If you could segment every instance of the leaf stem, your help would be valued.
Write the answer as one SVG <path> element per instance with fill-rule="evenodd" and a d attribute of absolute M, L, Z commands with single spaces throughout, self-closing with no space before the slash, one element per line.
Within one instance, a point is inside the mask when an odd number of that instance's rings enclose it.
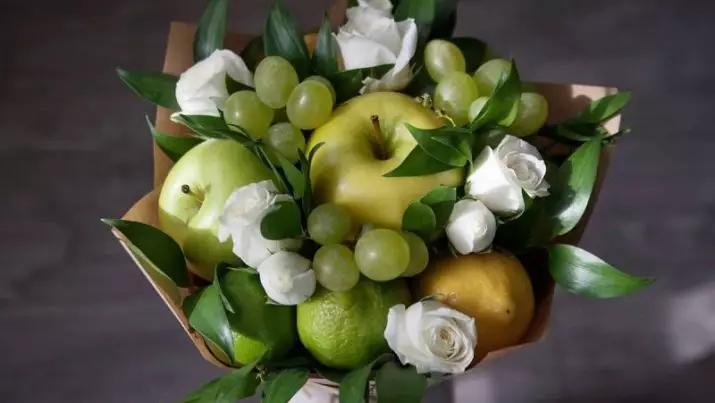
<path fill-rule="evenodd" d="M 380 126 L 379 115 L 372 115 L 371 120 L 374 130 L 373 135 L 375 143 L 377 158 L 381 160 L 385 160 L 389 157 L 388 152 L 387 146 Z"/>

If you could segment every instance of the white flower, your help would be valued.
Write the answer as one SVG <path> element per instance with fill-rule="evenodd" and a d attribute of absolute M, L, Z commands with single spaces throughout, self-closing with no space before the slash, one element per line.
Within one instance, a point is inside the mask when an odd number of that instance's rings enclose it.
<path fill-rule="evenodd" d="M 412 72 L 409 64 L 416 50 L 418 36 L 417 25 L 412 18 L 397 23 L 391 15 L 392 6 L 389 0 L 360 0 L 357 7 L 349 8 L 346 13 L 347 21 L 345 25 L 341 27 L 335 37 L 339 46 L 343 60 L 345 70 L 371 67 L 394 63 L 394 67 L 378 79 L 370 77 L 365 80 L 361 93 L 379 91 L 396 91 L 405 88 L 412 78 Z"/>
<path fill-rule="evenodd" d="M 447 237 L 456 250 L 463 255 L 485 251 L 490 247 L 496 234 L 497 225 L 496 220 L 493 214 L 481 201 L 468 199 L 463 199 L 456 203 L 447 223 L 446 230 Z"/>
<path fill-rule="evenodd" d="M 477 333 L 474 319 L 435 301 L 425 301 L 413 304 L 407 309 L 402 305 L 394 305 L 390 310 L 384 335 L 390 348 L 394 351 L 403 365 L 410 364 L 414 365 L 418 373 L 463 373 L 474 357 L 474 350 L 477 343 Z"/>
<path fill-rule="evenodd" d="M 226 86 L 226 75 L 230 76 L 234 81 L 253 87 L 253 78 L 252 74 L 241 57 L 229 50 L 216 50 L 208 57 L 198 62 L 182 74 L 177 82 L 175 95 L 181 110 L 180 114 L 189 115 L 202 115 L 219 116 L 219 111 L 229 96 L 228 90 Z"/>
<path fill-rule="evenodd" d="M 316 286 L 316 279 L 314 271 L 311 268 L 311 262 L 297 253 L 282 251 L 274 254 L 263 261 L 257 270 L 260 278 L 261 283 L 269 298 L 281 305 L 296 305 L 301 303 L 308 299 L 314 293 Z"/>
<path fill-rule="evenodd" d="M 489 209 L 498 214 L 512 214 L 521 212 L 526 207 L 522 191 L 527 193 L 531 198 L 548 196 L 549 184 L 545 181 L 546 165 L 537 149 L 527 142 L 515 136 L 507 135 L 495 150 L 485 147 L 475 160 L 471 172 L 466 181 L 465 191 L 474 198 L 482 201 Z"/>
<path fill-rule="evenodd" d="M 225 202 L 224 210 L 218 221 L 218 237 L 221 242 L 225 242 L 231 237 L 233 244 L 233 252 L 246 264 L 251 267 L 256 268 L 271 255 L 282 250 L 294 250 L 300 248 L 302 242 L 296 239 L 268 240 L 262 236 L 260 228 L 261 221 L 275 203 L 293 199 L 287 194 L 278 194 L 275 186 L 272 181 L 266 180 L 241 187 L 235 190 Z"/>

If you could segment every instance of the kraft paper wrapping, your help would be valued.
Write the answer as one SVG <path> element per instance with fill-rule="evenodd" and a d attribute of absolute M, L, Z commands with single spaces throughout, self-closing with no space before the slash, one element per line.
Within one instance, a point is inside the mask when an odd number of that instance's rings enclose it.
<path fill-rule="evenodd" d="M 115 232 L 121 243 L 168 307 L 204 358 L 218 367 L 229 368 L 213 355 L 200 335 L 191 330 L 181 308 L 181 300 L 189 294 L 189 290 L 180 289 L 166 282 L 127 245 L 121 235 Z M 544 262 L 538 260 L 532 263 L 526 262 L 534 287 L 536 302 L 535 315 L 528 331 L 520 344 L 487 355 L 484 359 L 490 359 L 507 353 L 543 339 L 548 327 L 554 289 L 554 283 L 550 278 Z M 546 97 L 550 107 L 549 122 L 558 122 L 572 115 L 586 105 L 589 101 L 616 92 L 616 88 L 573 84 L 536 84 L 537 91 Z M 163 71 L 170 74 L 179 75 L 193 64 L 192 46 L 195 26 L 185 23 L 175 22 L 171 23 Z M 163 181 L 171 167 L 171 160 L 154 144 L 154 189 L 134 204 L 122 219 L 137 221 L 158 227 L 157 210 L 157 197 Z M 577 227 L 563 238 L 563 242 L 577 244 L 581 238 L 598 197 L 609 164 L 610 146 L 603 149 L 594 195 L 590 201 L 587 212 Z M 163 108 L 158 108 L 156 119 L 156 127 L 158 131 L 174 135 L 186 135 L 189 130 L 168 120 L 171 112 Z M 251 37 L 242 35 L 229 35 L 226 40 L 226 47 L 238 53 Z M 310 388 L 327 388 L 334 391 L 330 382 L 315 376 Z M 333 21 L 340 22 L 345 7 L 339 3 L 331 11 Z M 606 127 L 612 134 L 618 130 L 620 122 L 620 115 L 606 123 Z"/>

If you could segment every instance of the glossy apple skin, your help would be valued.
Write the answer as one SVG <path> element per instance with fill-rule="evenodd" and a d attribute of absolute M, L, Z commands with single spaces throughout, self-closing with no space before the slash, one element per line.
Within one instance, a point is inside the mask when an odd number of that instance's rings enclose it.
<path fill-rule="evenodd" d="M 212 280 L 215 263 L 222 261 L 238 265 L 239 261 L 232 251 L 232 240 L 222 243 L 218 240 L 218 218 L 223 212 L 225 201 L 234 190 L 245 185 L 272 178 L 270 171 L 259 159 L 244 146 L 232 140 L 206 140 L 189 151 L 172 167 L 162 187 L 158 203 L 160 227 L 180 244 L 190 264 L 190 269 L 196 274 L 208 280 Z M 189 185 L 192 194 L 185 194 L 182 190 L 182 185 Z"/>
<path fill-rule="evenodd" d="M 438 185 L 460 186 L 464 179 L 464 169 L 456 169 L 426 176 L 396 178 L 382 176 L 398 167 L 417 144 L 404 125 L 408 123 L 419 128 L 429 129 L 443 126 L 444 122 L 432 111 L 415 102 L 413 98 L 403 94 L 392 92 L 376 92 L 354 98 L 337 108 L 329 121 L 314 131 L 308 142 L 308 151 L 320 143 L 325 143 L 316 154 L 311 166 L 311 182 L 317 203 L 332 202 L 345 206 L 358 224 L 374 224 L 381 227 L 396 229 L 401 228 L 403 214 L 411 202 L 419 199 Z M 374 151 L 374 136 L 377 132 L 371 119 L 374 114 L 378 116 L 382 135 L 388 148 L 388 159 L 379 160 Z"/>

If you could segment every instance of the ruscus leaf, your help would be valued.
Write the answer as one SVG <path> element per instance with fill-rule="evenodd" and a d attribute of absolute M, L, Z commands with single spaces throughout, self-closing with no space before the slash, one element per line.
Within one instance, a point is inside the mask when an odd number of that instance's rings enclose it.
<path fill-rule="evenodd" d="M 260 383 L 255 368 L 260 359 L 249 364 L 222 377 L 218 382 L 214 399 L 210 402 L 221 403 L 234 403 L 238 400 L 254 395 L 258 386 Z"/>
<path fill-rule="evenodd" d="M 297 167 L 284 157 L 278 153 L 275 153 L 276 157 L 279 161 L 281 167 L 292 190 L 293 197 L 296 199 L 300 199 L 304 196 L 306 187 L 305 178 L 304 174 Z"/>
<path fill-rule="evenodd" d="M 423 375 L 418 374 L 414 366 L 402 367 L 393 361 L 388 361 L 377 372 L 376 379 L 377 403 L 417 403 L 421 402 L 426 392 L 427 386 L 427 378 Z"/>
<path fill-rule="evenodd" d="M 456 169 L 453 166 L 446 164 L 435 159 L 428 154 L 419 146 L 415 146 L 413 149 L 397 168 L 383 175 L 386 177 L 409 177 L 429 175 L 453 169 Z"/>
<path fill-rule="evenodd" d="M 240 55 L 246 64 L 250 71 L 255 71 L 256 68 L 265 55 L 264 47 L 263 38 L 262 36 L 257 36 L 250 40 L 246 46 L 241 52 Z"/>
<path fill-rule="evenodd" d="M 461 148 L 459 144 L 461 140 L 467 139 L 473 135 L 470 132 L 457 127 L 445 127 L 431 130 L 425 129 L 420 129 L 406 123 L 407 129 L 422 149 L 431 157 L 438 161 L 453 167 L 462 167 L 466 165 L 468 161 L 468 157 Z"/>
<path fill-rule="evenodd" d="M 156 129 L 147 116 L 146 120 L 153 138 L 156 143 L 172 161 L 176 162 L 187 152 L 195 146 L 203 142 L 203 140 L 199 138 L 191 136 L 174 136 L 156 131 Z"/>
<path fill-rule="evenodd" d="M 289 61 L 293 66 L 301 79 L 305 78 L 311 71 L 309 52 L 293 18 L 288 10 L 285 6 L 282 0 L 277 0 L 270 7 L 264 30 L 263 40 L 265 53 L 268 56 L 279 56 Z"/>
<path fill-rule="evenodd" d="M 629 101 L 631 97 L 631 92 L 619 92 L 619 93 L 608 95 L 593 101 L 577 116 L 577 120 L 591 123 L 595 123 L 603 121 L 617 114 Z"/>
<path fill-rule="evenodd" d="M 585 212 L 593 190 L 598 170 L 601 147 L 600 140 L 591 140 L 580 147 L 560 166 L 557 172 L 555 181 L 551 185 L 550 194 L 546 200 L 546 211 L 551 238 L 568 233 L 576 226 Z"/>
<path fill-rule="evenodd" d="M 402 223 L 402 227 L 403 231 L 413 232 L 426 239 L 437 229 L 437 219 L 434 211 L 427 205 L 418 201 L 410 204 L 403 214 Z"/>
<path fill-rule="evenodd" d="M 178 77 L 173 75 L 163 73 L 128 70 L 117 68 L 116 71 L 122 81 L 137 95 L 159 106 L 172 110 L 180 110 L 175 94 Z"/>
<path fill-rule="evenodd" d="M 155 227 L 140 222 L 116 219 L 104 219 L 101 221 L 118 231 L 128 239 L 126 240 L 145 256 L 160 273 L 171 280 L 179 287 L 188 287 L 190 283 L 189 281 L 186 261 L 180 246 L 168 235 Z"/>
<path fill-rule="evenodd" d="M 327 15 L 326 15 L 322 26 L 319 32 L 312 58 L 313 69 L 319 76 L 328 77 L 334 74 L 338 73 L 338 59 L 339 49 L 336 41 L 332 34 L 331 25 Z"/>
<path fill-rule="evenodd" d="M 356 369 L 347 374 L 340 383 L 339 388 L 339 395 L 340 403 L 363 403 L 364 401 L 368 383 L 368 379 L 373 367 L 380 364 L 391 360 L 393 354 L 383 354 L 372 362 L 362 367 Z"/>
<path fill-rule="evenodd" d="M 261 233 L 266 239 L 273 240 L 280 240 L 290 238 L 298 238 L 302 233 L 301 210 L 293 200 L 277 202 L 274 206 L 272 211 L 265 216 L 261 222 Z"/>
<path fill-rule="evenodd" d="M 395 10 L 394 15 L 396 21 L 402 21 L 409 18 L 413 18 L 418 28 L 418 33 L 422 43 L 426 42 L 430 35 L 435 16 L 436 7 L 435 0 L 401 0 Z"/>
<path fill-rule="evenodd" d="M 216 285 L 213 284 L 200 290 L 186 299 L 183 306 L 184 313 L 188 319 L 189 325 L 222 352 L 226 360 L 232 364 L 234 355 L 233 333 L 227 316 L 227 312 Z"/>
<path fill-rule="evenodd" d="M 620 271 L 588 252 L 572 245 L 558 244 L 548 248 L 548 258 L 549 270 L 555 282 L 570 292 L 580 295 L 593 298 L 614 298 L 631 294 L 656 281 L 652 278 L 634 277 Z"/>
<path fill-rule="evenodd" d="M 227 14 L 228 4 L 228 0 L 210 0 L 209 3 L 202 16 L 194 38 L 193 48 L 194 54 L 194 61 L 198 62 L 208 57 L 215 51 L 223 48 Z"/>
<path fill-rule="evenodd" d="M 474 131 L 488 124 L 498 124 L 504 126 L 508 126 L 512 124 L 517 114 L 522 90 L 522 85 L 515 62 L 512 60 L 509 69 L 503 72 L 493 92 L 476 118 L 468 126 L 470 130 Z"/>
<path fill-rule="evenodd" d="M 308 369 L 304 368 L 292 368 L 269 374 L 266 380 L 262 398 L 262 403 L 288 403 L 297 392 L 304 386 L 308 379 L 309 375 Z"/>

